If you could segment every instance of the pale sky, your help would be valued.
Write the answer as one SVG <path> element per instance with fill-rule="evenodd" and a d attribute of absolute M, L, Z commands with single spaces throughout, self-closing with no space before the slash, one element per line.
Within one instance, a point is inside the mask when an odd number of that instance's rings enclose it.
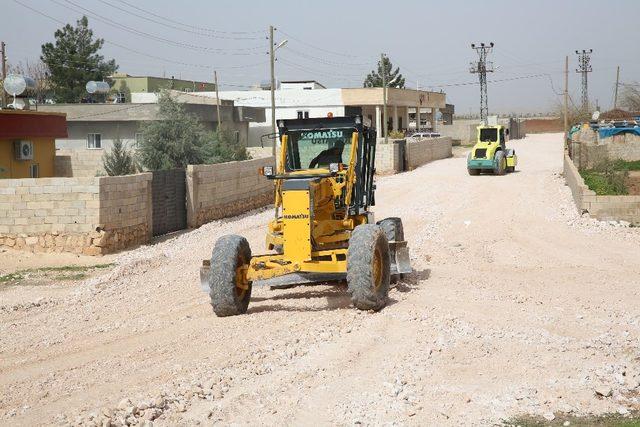
<path fill-rule="evenodd" d="M 593 49 L 592 60 L 593 71 L 589 76 L 590 98 L 605 110 L 612 106 L 616 67 L 621 66 L 621 82 L 640 82 L 640 27 L 637 23 L 638 0 L 586 1 L 543 0 L 539 1 L 440 1 L 398 0 L 382 6 L 380 2 L 327 0 L 316 2 L 280 0 L 263 1 L 77 0 L 0 0 L 0 38 L 6 42 L 9 60 L 13 62 L 38 59 L 42 43 L 53 40 L 53 32 L 62 25 L 17 3 L 22 3 L 58 21 L 73 22 L 86 13 L 95 35 L 108 40 L 102 52 L 107 59 L 114 58 L 120 66 L 119 71 L 134 75 L 177 76 L 185 79 L 212 80 L 213 69 L 218 69 L 221 89 L 236 90 L 269 78 L 267 31 L 269 25 L 276 26 L 276 41 L 288 39 L 288 44 L 279 50 L 276 75 L 281 80 L 315 79 L 329 87 L 358 87 L 384 51 L 405 76 L 408 86 L 444 90 L 458 113 L 479 112 L 479 85 L 459 85 L 477 81 L 477 76 L 468 73 L 469 62 L 478 58 L 469 44 L 494 41 L 495 48 L 489 57 L 497 69 L 488 80 L 502 80 L 489 85 L 489 108 L 491 112 L 526 112 L 547 111 L 562 98 L 553 93 L 563 91 L 564 56 L 569 55 L 569 83 L 571 96 L 577 105 L 580 101 L 580 77 L 575 71 L 577 66 L 576 49 Z"/>

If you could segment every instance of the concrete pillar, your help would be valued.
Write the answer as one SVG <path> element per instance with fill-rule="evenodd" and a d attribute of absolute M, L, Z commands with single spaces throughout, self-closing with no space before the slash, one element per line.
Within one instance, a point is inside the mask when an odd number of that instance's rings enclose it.
<path fill-rule="evenodd" d="M 377 105 L 376 104 L 375 111 L 375 125 L 378 138 L 379 137 L 383 137 L 382 133 L 383 133 L 382 119 L 381 114 L 381 107 Z"/>
<path fill-rule="evenodd" d="M 405 107 L 405 113 L 404 126 L 408 131 L 409 127 L 409 107 Z"/>
<path fill-rule="evenodd" d="M 392 120 L 393 118 L 392 125 L 392 129 L 396 131 L 398 130 L 398 109 L 397 105 L 394 105 L 393 107 L 393 111 Z"/>
<path fill-rule="evenodd" d="M 431 108 L 430 122 L 431 120 L 432 131 L 435 132 L 437 131 L 437 108 L 433 107 L 434 108 Z"/>

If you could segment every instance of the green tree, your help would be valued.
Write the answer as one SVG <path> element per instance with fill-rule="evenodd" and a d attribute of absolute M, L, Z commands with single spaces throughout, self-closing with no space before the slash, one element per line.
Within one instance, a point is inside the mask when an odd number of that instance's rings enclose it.
<path fill-rule="evenodd" d="M 214 142 L 211 161 L 213 163 L 219 163 L 233 161 L 247 160 L 249 157 L 247 152 L 245 146 L 240 143 L 237 133 L 229 130 L 221 129 L 214 134 Z"/>
<path fill-rule="evenodd" d="M 103 56 L 98 54 L 104 43 L 104 39 L 94 38 L 93 31 L 89 29 L 87 16 L 83 16 L 74 27 L 68 24 L 55 32 L 55 43 L 45 43 L 42 47 L 42 54 L 40 58 L 50 71 L 50 81 L 57 102 L 80 102 L 86 93 L 85 85 L 89 80 L 100 81 L 117 70 L 117 66 L 114 60 L 105 61 Z"/>
<path fill-rule="evenodd" d="M 106 172 L 110 176 L 117 176 L 133 174 L 137 172 L 136 162 L 132 153 L 123 144 L 118 136 L 113 142 L 113 146 L 111 150 L 103 155 L 103 166 Z"/>
<path fill-rule="evenodd" d="M 149 170 L 159 170 L 185 167 L 190 164 L 200 164 L 209 163 L 213 157 L 214 149 L 214 141 L 212 136 L 206 132 L 202 125 L 194 115 L 190 114 L 185 110 L 184 105 L 172 99 L 168 93 L 161 93 L 158 101 L 159 107 L 158 120 L 146 124 L 141 127 L 143 138 L 138 148 L 138 155 L 142 166 Z"/>
<path fill-rule="evenodd" d="M 388 57 L 384 56 L 377 64 L 377 70 L 372 70 L 366 77 L 364 81 L 363 87 L 367 88 L 376 87 L 383 87 L 383 82 L 382 78 L 384 74 L 388 87 L 399 88 L 405 88 L 405 79 L 399 71 L 399 66 L 393 71 L 393 66 Z"/>

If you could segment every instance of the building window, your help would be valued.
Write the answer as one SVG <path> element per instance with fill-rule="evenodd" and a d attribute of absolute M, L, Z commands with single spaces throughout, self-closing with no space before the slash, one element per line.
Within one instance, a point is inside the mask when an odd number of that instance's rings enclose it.
<path fill-rule="evenodd" d="M 309 117 L 309 111 L 298 110 L 297 113 L 297 118 L 300 119 L 308 119 Z"/>
<path fill-rule="evenodd" d="M 240 141 L 240 132 L 238 131 L 234 131 L 235 142 L 238 144 Z"/>
<path fill-rule="evenodd" d="M 134 139 L 135 137 L 135 147 L 136 149 L 140 147 L 144 140 L 144 134 L 142 133 L 135 133 Z"/>
<path fill-rule="evenodd" d="M 126 103 L 126 97 L 125 93 L 119 92 L 116 95 L 116 103 Z"/>
<path fill-rule="evenodd" d="M 100 149 L 102 148 L 101 143 L 101 134 L 95 133 L 91 133 L 87 135 L 87 148 L 90 149 Z"/>
<path fill-rule="evenodd" d="M 30 177 L 33 178 L 39 178 L 39 165 L 37 164 L 32 164 L 30 167 Z"/>

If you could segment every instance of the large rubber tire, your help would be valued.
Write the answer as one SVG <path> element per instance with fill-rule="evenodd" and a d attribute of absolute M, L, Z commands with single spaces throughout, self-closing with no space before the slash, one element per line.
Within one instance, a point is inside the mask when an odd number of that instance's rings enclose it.
<path fill-rule="evenodd" d="M 248 289 L 242 289 L 237 286 L 237 269 L 244 265 L 248 265 L 251 259 L 251 252 L 249 244 L 245 238 L 237 235 L 227 235 L 218 239 L 212 251 L 209 280 L 211 305 L 215 314 L 220 317 L 237 315 L 246 313 L 251 296 L 252 282 L 248 282 Z"/>
<path fill-rule="evenodd" d="M 495 175 L 503 175 L 505 174 L 506 164 L 506 157 L 505 159 L 504 154 L 501 150 L 496 152 L 495 157 L 496 167 L 495 165 L 494 171 Z"/>
<path fill-rule="evenodd" d="M 381 227 L 388 241 L 404 241 L 404 232 L 401 218 L 397 217 L 389 217 L 377 222 L 377 225 Z"/>
<path fill-rule="evenodd" d="M 476 176 L 480 175 L 481 170 L 479 169 L 474 169 L 468 168 L 468 174 L 472 176 Z"/>
<path fill-rule="evenodd" d="M 388 239 L 380 226 L 371 224 L 363 224 L 356 227 L 351 235 L 347 257 L 347 284 L 353 305 L 360 310 L 371 310 L 378 311 L 387 305 L 390 281 L 390 260 Z"/>

